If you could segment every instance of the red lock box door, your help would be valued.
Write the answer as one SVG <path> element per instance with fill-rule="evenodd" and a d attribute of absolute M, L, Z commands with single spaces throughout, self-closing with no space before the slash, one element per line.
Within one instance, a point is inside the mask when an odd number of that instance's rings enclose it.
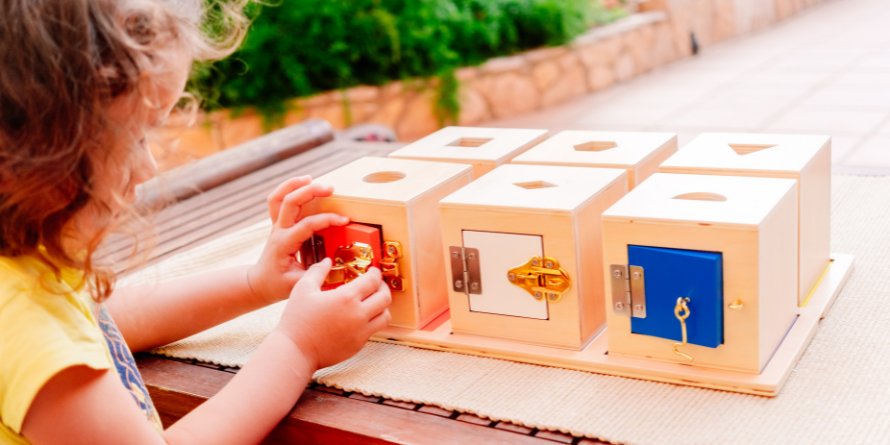
<path fill-rule="evenodd" d="M 327 257 L 334 261 L 334 267 L 337 267 L 336 258 L 338 250 L 357 245 L 363 245 L 370 246 L 371 252 L 371 258 L 369 267 L 375 267 L 380 268 L 380 260 L 382 256 L 382 247 L 383 241 L 379 228 L 359 223 L 352 223 L 341 227 L 330 227 L 317 232 L 312 239 L 306 241 L 300 253 L 300 262 L 306 267 Z M 327 290 L 335 288 L 345 283 L 341 282 L 324 285 L 323 289 Z M 329 279 L 336 273 L 332 272 Z"/>

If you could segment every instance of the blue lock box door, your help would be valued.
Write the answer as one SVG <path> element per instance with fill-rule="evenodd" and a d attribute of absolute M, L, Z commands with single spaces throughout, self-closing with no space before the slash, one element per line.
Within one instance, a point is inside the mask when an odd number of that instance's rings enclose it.
<path fill-rule="evenodd" d="M 678 341 L 682 340 L 681 324 L 674 311 L 679 296 L 689 298 L 688 306 L 690 314 L 686 320 L 688 343 L 714 348 L 723 343 L 723 278 L 721 253 L 639 246 L 628 246 L 629 266 L 640 266 L 644 269 L 646 308 L 646 318 L 631 318 L 631 329 L 633 333 L 658 337 Z"/>

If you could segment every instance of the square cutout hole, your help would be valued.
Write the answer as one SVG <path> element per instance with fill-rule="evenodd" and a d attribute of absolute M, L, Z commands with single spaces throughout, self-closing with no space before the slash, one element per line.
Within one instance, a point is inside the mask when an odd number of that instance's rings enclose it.
<path fill-rule="evenodd" d="M 446 146 L 465 147 L 478 147 L 490 142 L 493 138 L 480 138 L 466 137 L 462 137 Z"/>
<path fill-rule="evenodd" d="M 615 141 L 591 141 L 585 143 L 579 144 L 574 146 L 575 151 L 590 152 L 599 152 L 619 147 Z"/>
<path fill-rule="evenodd" d="M 529 182 L 515 183 L 513 185 L 529 190 L 547 188 L 553 187 L 557 187 L 557 185 L 552 184 L 545 181 L 533 181 Z"/>

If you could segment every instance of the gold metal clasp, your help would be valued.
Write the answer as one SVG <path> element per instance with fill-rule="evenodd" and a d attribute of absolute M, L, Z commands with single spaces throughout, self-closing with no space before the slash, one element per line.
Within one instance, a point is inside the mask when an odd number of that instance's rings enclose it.
<path fill-rule="evenodd" d="M 550 303 L 558 303 L 571 286 L 571 280 L 567 272 L 559 266 L 559 262 L 551 257 L 534 256 L 526 263 L 508 270 L 507 275 L 508 280 L 515 285 L 524 289 L 537 300 L 547 299 Z"/>
<path fill-rule="evenodd" d="M 387 283 L 392 289 L 401 291 L 405 289 L 404 280 L 400 275 L 400 270 L 396 260 L 402 257 L 402 247 L 399 242 L 389 241 L 384 241 L 383 246 L 383 257 L 380 264 L 382 275 Z"/>
<path fill-rule="evenodd" d="M 362 274 L 366 273 L 373 259 L 373 253 L 372 248 L 368 244 L 356 242 L 348 246 L 339 248 L 334 252 L 333 265 L 326 279 L 326 284 L 344 284 L 353 280 Z"/>
<path fill-rule="evenodd" d="M 685 320 L 689 317 L 691 313 L 688 307 L 689 298 L 679 297 L 677 301 L 677 305 L 675 306 L 674 313 L 676 317 L 681 323 L 682 337 L 682 343 L 674 343 L 673 348 L 673 352 L 693 362 L 694 358 L 685 353 L 678 351 L 680 347 L 687 345 L 687 329 Z"/>

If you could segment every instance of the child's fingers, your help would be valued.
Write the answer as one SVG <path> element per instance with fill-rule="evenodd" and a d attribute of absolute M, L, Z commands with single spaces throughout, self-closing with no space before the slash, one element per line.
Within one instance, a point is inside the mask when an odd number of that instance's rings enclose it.
<path fill-rule="evenodd" d="M 305 292 L 319 291 L 324 283 L 327 276 L 330 271 L 332 264 L 330 258 L 326 258 L 321 261 L 309 267 L 298 282 L 295 288 Z"/>
<path fill-rule="evenodd" d="M 286 228 L 293 226 L 298 220 L 300 216 L 302 206 L 316 197 L 330 196 L 333 192 L 333 186 L 315 183 L 305 186 L 291 192 L 283 199 L 279 215 L 278 222 L 279 226 Z"/>
<path fill-rule="evenodd" d="M 378 332 L 386 328 L 389 324 L 391 320 L 391 315 L 388 309 L 387 309 L 370 320 L 367 326 L 370 334 Z"/>
<path fill-rule="evenodd" d="M 271 219 L 274 225 L 278 220 L 283 200 L 288 194 L 297 189 L 311 183 L 312 179 L 311 176 L 307 176 L 297 177 L 289 179 L 278 186 L 269 196 L 267 201 Z"/>
<path fill-rule="evenodd" d="M 302 243 L 309 239 L 315 232 L 322 230 L 331 226 L 342 226 L 349 223 L 349 219 L 343 216 L 331 213 L 326 213 L 309 216 L 301 220 L 288 232 L 284 247 L 288 250 L 288 253 L 295 253 L 301 247 Z"/>
<path fill-rule="evenodd" d="M 377 291 L 366 298 L 362 303 L 369 320 L 372 319 L 381 313 L 389 307 L 391 303 L 391 294 L 388 286 L 387 286 L 385 282 L 378 287 Z"/>
<path fill-rule="evenodd" d="M 376 267 L 372 267 L 364 274 L 363 274 L 354 280 L 337 288 L 336 291 L 352 296 L 358 296 L 358 300 L 363 300 L 377 290 L 382 280 L 380 271 Z"/>

